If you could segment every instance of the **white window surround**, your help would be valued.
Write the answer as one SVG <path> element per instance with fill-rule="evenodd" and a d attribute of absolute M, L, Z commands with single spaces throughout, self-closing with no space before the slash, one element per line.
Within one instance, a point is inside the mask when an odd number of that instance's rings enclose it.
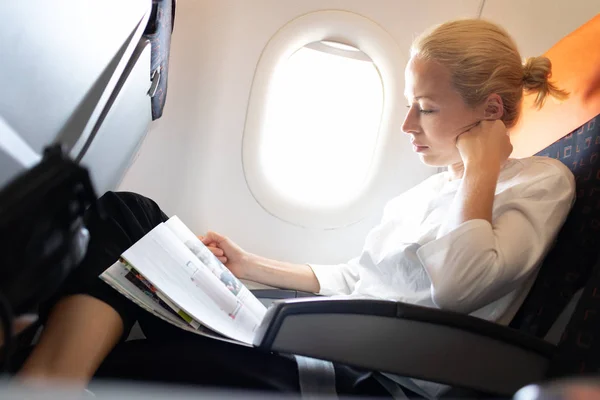
<path fill-rule="evenodd" d="M 353 224 L 373 213 L 374 207 L 380 208 L 386 199 L 385 185 L 389 183 L 390 174 L 381 168 L 389 157 L 399 156 L 399 152 L 390 145 L 390 136 L 401 134 L 401 126 L 404 113 L 400 111 L 403 103 L 403 73 L 408 57 L 408 51 L 402 52 L 392 37 L 380 26 L 366 17 L 347 11 L 326 10 L 305 14 L 284 25 L 270 40 L 262 52 L 256 69 L 249 100 L 243 137 L 242 156 L 244 175 L 250 191 L 262 208 L 279 219 L 299 226 L 324 229 L 333 229 Z M 260 158 L 261 135 L 271 81 L 276 69 L 296 51 L 306 45 L 321 41 L 333 41 L 356 47 L 369 56 L 379 71 L 383 85 L 384 100 L 378 138 L 369 173 L 362 191 L 343 204 L 330 207 L 319 207 L 309 206 L 283 196 L 270 185 L 261 167 Z"/>

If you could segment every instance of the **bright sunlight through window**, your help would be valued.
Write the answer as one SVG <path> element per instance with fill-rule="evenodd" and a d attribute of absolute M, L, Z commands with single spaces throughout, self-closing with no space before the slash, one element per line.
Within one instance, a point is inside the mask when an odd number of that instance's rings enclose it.
<path fill-rule="evenodd" d="M 383 90 L 381 78 L 373 62 L 361 51 L 351 46 L 324 41 L 307 45 L 297 51 L 277 69 L 269 90 L 266 119 L 262 137 L 260 158 L 263 170 L 270 184 L 284 196 L 309 205 L 318 206 L 333 206 L 349 201 L 360 193 L 368 175 L 376 146 L 383 103 Z"/>

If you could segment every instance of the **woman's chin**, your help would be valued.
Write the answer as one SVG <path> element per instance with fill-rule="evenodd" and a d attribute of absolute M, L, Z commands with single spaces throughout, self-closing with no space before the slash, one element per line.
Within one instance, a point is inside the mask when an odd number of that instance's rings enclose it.
<path fill-rule="evenodd" d="M 436 154 L 431 151 L 431 148 L 426 151 L 417 153 L 422 163 L 430 167 L 434 167 L 439 168 L 448 167 L 452 165 L 457 165 L 462 164 L 462 159 L 453 155 L 444 157 L 443 155 Z"/>
<path fill-rule="evenodd" d="M 430 154 L 428 154 L 425 152 L 420 152 L 422 153 L 418 153 L 418 155 L 422 163 L 428 166 L 433 167 L 442 167 L 446 166 L 439 158 L 434 155 Z"/>

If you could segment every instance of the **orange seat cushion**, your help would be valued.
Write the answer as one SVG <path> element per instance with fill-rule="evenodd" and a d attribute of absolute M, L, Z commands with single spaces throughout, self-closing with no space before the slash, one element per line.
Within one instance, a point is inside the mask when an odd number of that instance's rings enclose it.
<path fill-rule="evenodd" d="M 600 113 L 600 13 L 585 24 L 561 40 L 545 53 L 552 63 L 552 75 L 551 80 L 561 89 L 567 90 L 570 94 L 568 98 L 560 102 L 551 97 L 547 98 L 543 107 L 539 110 L 533 107 L 536 94 L 529 94 L 524 96 L 521 116 L 516 126 L 510 130 L 510 136 L 514 149 L 512 157 L 519 158 L 530 156 L 540 151 L 594 117 Z"/>

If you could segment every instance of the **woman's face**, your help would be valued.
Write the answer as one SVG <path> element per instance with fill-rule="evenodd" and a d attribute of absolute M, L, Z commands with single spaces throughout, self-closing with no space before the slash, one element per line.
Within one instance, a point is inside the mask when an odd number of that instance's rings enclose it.
<path fill-rule="evenodd" d="M 402 127 L 403 131 L 411 136 L 414 151 L 418 153 L 423 163 L 432 166 L 447 166 L 462 162 L 456 144 L 457 137 L 483 116 L 483 107 L 472 108 L 466 104 L 459 93 L 452 87 L 449 69 L 436 62 L 413 57 L 408 63 L 405 73 L 405 95 L 409 104 L 409 109 Z"/>

